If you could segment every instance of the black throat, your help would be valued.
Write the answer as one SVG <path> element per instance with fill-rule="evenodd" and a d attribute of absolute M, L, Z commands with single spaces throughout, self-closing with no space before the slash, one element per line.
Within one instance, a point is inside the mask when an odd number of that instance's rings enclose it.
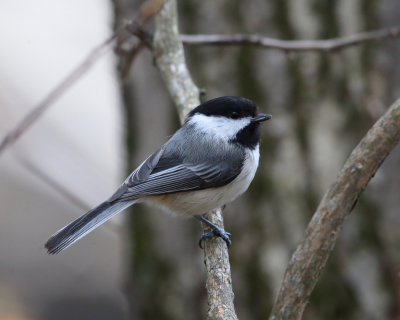
<path fill-rule="evenodd" d="M 256 122 L 251 122 L 251 123 L 239 131 L 236 136 L 233 140 L 231 140 L 232 143 L 236 143 L 246 148 L 249 148 L 253 150 L 255 149 L 259 142 L 261 133 L 260 123 Z"/>

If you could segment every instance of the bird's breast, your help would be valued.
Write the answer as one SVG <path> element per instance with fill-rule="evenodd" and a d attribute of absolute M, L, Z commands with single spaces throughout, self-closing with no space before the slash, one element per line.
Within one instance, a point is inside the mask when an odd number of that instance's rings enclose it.
<path fill-rule="evenodd" d="M 229 183 L 224 186 L 193 191 L 187 191 L 155 196 L 146 197 L 146 201 L 154 204 L 170 212 L 182 215 L 194 215 L 203 214 L 211 210 L 222 206 L 231 202 L 246 191 L 254 177 L 258 166 L 259 158 L 259 148 L 258 146 L 253 150 L 247 149 L 242 169 L 239 175 Z"/>

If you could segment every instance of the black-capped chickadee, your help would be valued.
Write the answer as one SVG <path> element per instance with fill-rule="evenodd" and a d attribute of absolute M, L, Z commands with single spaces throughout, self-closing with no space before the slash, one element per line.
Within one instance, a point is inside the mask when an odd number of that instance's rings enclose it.
<path fill-rule="evenodd" d="M 68 247 L 116 214 L 137 202 L 150 202 L 175 213 L 193 216 L 210 226 L 213 231 L 203 235 L 200 241 L 213 236 L 219 236 L 230 246 L 230 234 L 205 219 L 202 214 L 227 204 L 246 191 L 254 177 L 259 160 L 260 123 L 272 118 L 269 114 L 257 113 L 257 107 L 251 100 L 241 97 L 227 96 L 210 100 L 198 106 L 190 112 L 184 124 L 166 143 L 143 162 L 124 182 L 110 198 L 57 232 L 46 242 L 45 247 L 49 254 L 56 254 Z"/>

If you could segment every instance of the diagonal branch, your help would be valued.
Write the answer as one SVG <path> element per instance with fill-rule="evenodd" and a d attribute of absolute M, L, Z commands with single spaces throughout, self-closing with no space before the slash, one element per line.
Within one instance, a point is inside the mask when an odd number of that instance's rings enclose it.
<path fill-rule="evenodd" d="M 113 45 L 118 37 L 123 43 L 129 36 L 123 32 L 125 31 L 136 36 L 149 47 L 150 40 L 147 33 L 142 29 L 143 25 L 157 13 L 163 5 L 166 0 L 147 0 L 141 5 L 137 18 L 129 22 L 97 47 L 90 52 L 86 58 L 74 69 L 40 102 L 11 130 L 6 135 L 0 143 L 0 155 L 6 148 L 12 144 L 58 99 L 85 73 L 89 70 L 98 59 Z M 366 42 L 376 40 L 380 40 L 400 37 L 400 27 L 396 26 L 390 28 L 361 33 L 347 37 L 324 40 L 281 40 L 255 35 L 236 34 L 234 35 L 181 35 L 181 39 L 185 45 L 218 45 L 222 46 L 231 45 L 250 45 L 263 48 L 276 49 L 287 51 L 335 51 Z M 139 51 L 143 46 L 138 46 Z"/>
<path fill-rule="evenodd" d="M 350 213 L 354 207 L 360 195 L 383 162 L 388 155 L 398 143 L 400 139 L 400 98 L 389 109 L 375 124 L 352 152 L 339 173 L 335 181 L 327 191 L 307 228 L 305 237 L 292 256 L 286 271 L 281 288 L 273 308 L 270 320 L 283 319 L 301 319 L 302 315 L 312 291 L 319 278 L 341 230 L 344 220 Z"/>
<path fill-rule="evenodd" d="M 64 92 L 72 86 L 85 72 L 89 70 L 92 66 L 100 57 L 104 55 L 113 44 L 117 37 L 116 34 L 114 34 L 88 54 L 86 58 L 68 74 L 66 78 L 61 81 L 40 103 L 33 107 L 31 111 L 4 137 L 0 144 L 0 154 L 10 145 L 14 143 L 47 109 L 58 99 L 62 96 Z"/>
<path fill-rule="evenodd" d="M 193 108 L 199 104 L 199 90 L 193 82 L 186 66 L 184 55 L 183 47 L 179 37 L 177 19 L 176 0 L 169 0 L 156 17 L 156 29 L 153 42 L 155 59 L 156 64 L 159 69 L 178 110 L 181 120 L 183 121 L 187 113 Z M 206 241 L 204 252 L 207 275 L 207 282 L 206 286 L 207 290 L 209 309 L 207 319 L 237 320 L 234 308 L 233 300 L 234 296 L 232 286 L 228 249 L 224 241 L 219 238 L 214 241 Z M 222 210 L 219 209 L 205 215 L 207 219 L 223 228 Z"/>
<path fill-rule="evenodd" d="M 127 36 L 123 34 L 126 29 L 131 33 L 136 33 L 132 30 L 142 29 L 140 28 L 159 11 L 165 0 L 146 0 L 140 8 L 138 16 L 133 20 L 124 25 L 111 36 L 91 51 L 84 60 L 75 67 L 55 88 L 51 90 L 45 98 L 35 106 L 32 109 L 13 129 L 9 131 L 0 143 L 0 155 L 8 147 L 16 141 L 33 123 L 37 121 L 52 104 L 56 101 L 92 67 L 114 44 L 119 37 L 123 38 L 123 41 L 127 39 Z"/>
<path fill-rule="evenodd" d="M 23 155 L 19 156 L 16 156 L 21 165 L 33 175 L 53 190 L 57 192 L 61 196 L 71 204 L 75 206 L 81 210 L 87 212 L 92 208 L 84 199 L 78 196 L 78 195 L 71 191 L 65 186 L 60 183 L 46 172 L 47 171 L 43 170 L 33 162 L 28 159 Z"/>
<path fill-rule="evenodd" d="M 82 198 L 55 179 L 42 169 L 23 155 L 17 155 L 16 159 L 19 161 L 22 166 L 34 176 L 57 193 L 71 204 L 83 211 L 88 211 L 92 207 Z M 120 230 L 119 226 L 112 220 L 105 224 L 103 228 L 108 230 L 117 235 Z"/>
<path fill-rule="evenodd" d="M 217 46 L 229 46 L 246 45 L 253 46 L 265 49 L 276 49 L 286 51 L 319 51 L 328 52 L 341 50 L 353 46 L 367 42 L 387 39 L 400 38 L 400 26 L 395 26 L 393 27 L 366 32 L 344 37 L 321 40 L 282 40 L 256 35 L 237 34 L 229 35 L 181 35 L 181 40 L 185 45 L 198 46 L 212 45 Z"/>

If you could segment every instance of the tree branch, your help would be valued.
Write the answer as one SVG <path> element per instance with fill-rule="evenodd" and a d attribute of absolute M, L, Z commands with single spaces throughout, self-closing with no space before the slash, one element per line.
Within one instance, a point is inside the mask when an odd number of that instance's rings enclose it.
<path fill-rule="evenodd" d="M 5 149 L 16 141 L 34 122 L 38 120 L 43 113 L 56 101 L 92 67 L 114 44 L 118 37 L 123 38 L 122 42 L 126 40 L 127 36 L 124 36 L 125 29 L 131 33 L 135 33 L 134 30 L 140 29 L 155 13 L 159 11 L 165 0 L 146 0 L 139 9 L 139 13 L 135 19 L 125 24 L 111 36 L 98 46 L 91 51 L 84 60 L 80 63 L 52 90 L 47 95 L 44 99 L 35 106 L 32 109 L 13 129 L 9 131 L 0 143 L 0 155 Z"/>
<path fill-rule="evenodd" d="M 71 204 L 80 209 L 86 212 L 92 208 L 84 199 L 80 197 L 58 181 L 51 176 L 44 170 L 43 170 L 38 166 L 23 155 L 17 155 L 16 159 L 23 167 L 38 179 L 56 192 Z M 115 234 L 119 234 L 120 230 L 119 226 L 112 220 L 105 224 L 103 228 L 108 230 Z"/>
<path fill-rule="evenodd" d="M 199 95 L 199 90 L 192 80 L 186 65 L 182 43 L 179 38 L 178 29 L 176 7 L 176 0 L 171 1 L 167 1 L 164 7 L 155 18 L 156 28 L 153 41 L 153 46 L 155 61 L 166 84 L 169 92 L 177 108 L 182 123 L 186 116 L 194 107 L 200 104 Z"/>
<path fill-rule="evenodd" d="M 199 90 L 193 82 L 186 66 L 183 47 L 179 37 L 177 19 L 176 0 L 169 0 L 157 15 L 155 21 L 156 28 L 153 45 L 156 64 L 158 67 L 170 93 L 176 105 L 182 122 L 185 118 L 188 112 L 200 103 L 199 98 Z M 208 319 L 222 319 L 237 320 L 234 308 L 233 300 L 234 296 L 232 286 L 228 250 L 224 241 L 220 239 L 216 239 L 216 241 L 206 241 L 204 250 L 206 271 L 207 271 L 207 287 L 209 309 L 208 314 Z M 222 211 L 219 209 L 206 215 L 207 219 L 223 228 Z M 203 224 L 203 229 L 207 228 Z"/>
<path fill-rule="evenodd" d="M 276 49 L 286 51 L 322 51 L 327 52 L 340 50 L 366 42 L 400 37 L 400 26 L 394 26 L 394 27 L 365 32 L 345 37 L 322 40 L 282 40 L 255 35 L 238 34 L 230 35 L 181 35 L 181 40 L 185 45 L 198 46 L 212 45 L 217 46 L 223 46 L 246 45 L 267 49 Z"/>
<path fill-rule="evenodd" d="M 220 238 L 218 238 L 214 241 L 206 241 L 204 247 L 204 261 L 207 272 L 206 286 L 208 295 L 208 304 L 209 308 L 207 318 L 211 320 L 238 320 L 237 316 L 235 312 L 234 303 L 234 298 L 228 249 L 226 243 Z M 218 209 L 205 215 L 208 220 L 222 228 L 224 228 L 222 213 L 222 209 Z M 203 224 L 203 231 L 208 232 L 212 230 Z"/>
<path fill-rule="evenodd" d="M 125 30 L 137 36 L 147 45 L 149 44 L 148 34 L 143 31 L 142 27 L 154 14 L 160 10 L 165 0 L 146 0 L 140 8 L 137 18 L 129 22 L 101 44 L 90 52 L 86 58 L 74 69 L 39 103 L 11 130 L 6 135 L 0 143 L 0 155 L 10 145 L 12 144 L 58 99 L 85 73 L 89 70 L 92 66 L 114 43 L 117 38 L 121 36 L 122 42 L 126 40 L 121 34 Z M 400 37 L 400 26 L 395 26 L 390 28 L 361 33 L 347 37 L 324 40 L 282 40 L 264 37 L 257 35 L 246 35 L 242 34 L 230 35 L 180 35 L 181 39 L 185 45 L 250 45 L 263 48 L 276 49 L 287 51 L 335 51 L 366 42 L 376 40 L 380 40 Z M 189 109 L 189 104 L 181 107 L 186 109 L 186 113 Z M 172 98 L 177 101 L 179 97 Z M 137 48 L 140 50 L 142 46 Z"/>
<path fill-rule="evenodd" d="M 345 218 L 350 214 L 362 192 L 390 152 L 398 143 L 400 139 L 400 98 L 387 111 L 375 124 L 352 152 L 339 173 L 333 185 L 328 189 L 307 228 L 305 237 L 292 256 L 286 271 L 281 288 L 273 308 L 270 320 L 285 319 L 301 319 L 302 315 L 311 293 L 320 276 L 330 254 L 333 249 Z"/>
<path fill-rule="evenodd" d="M 44 99 L 35 106 L 32 109 L 14 128 L 7 133 L 0 144 L 0 154 L 10 145 L 14 143 L 52 104 L 63 95 L 63 93 L 73 85 L 86 71 L 90 69 L 97 60 L 106 53 L 108 49 L 112 46 L 118 35 L 114 34 L 97 47 L 91 51 L 85 59 L 68 74 L 66 78 L 61 81 Z"/>

